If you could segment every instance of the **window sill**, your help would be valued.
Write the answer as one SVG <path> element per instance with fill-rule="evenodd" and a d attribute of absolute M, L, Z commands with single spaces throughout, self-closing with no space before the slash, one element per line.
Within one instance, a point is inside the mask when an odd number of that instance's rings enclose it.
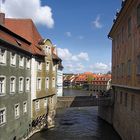
<path fill-rule="evenodd" d="M 0 124 L 0 127 L 2 127 L 7 123 L 5 122 L 4 122 Z"/>
<path fill-rule="evenodd" d="M 19 119 L 21 117 L 19 116 L 15 116 L 15 119 Z"/>
<path fill-rule="evenodd" d="M 0 93 L 0 97 L 5 96 L 7 95 L 4 93 Z"/>

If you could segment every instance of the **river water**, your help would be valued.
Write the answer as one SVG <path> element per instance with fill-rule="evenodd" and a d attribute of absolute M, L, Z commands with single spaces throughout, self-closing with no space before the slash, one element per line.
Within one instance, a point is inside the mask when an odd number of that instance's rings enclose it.
<path fill-rule="evenodd" d="M 36 135 L 32 136 L 31 140 L 121 140 L 121 139 L 117 133 L 114 130 L 111 125 L 110 125 L 98 117 L 98 107 L 80 107 L 76 108 L 60 109 L 57 110 L 57 114 L 55 118 L 55 127 L 49 130 L 40 132 L 35 134 Z M 85 91 L 81 92 L 82 91 L 76 91 L 64 90 L 64 94 L 65 96 L 68 95 L 69 92 L 71 96 L 75 94 L 77 95 L 75 96 L 81 96 L 86 94 L 87 95 L 88 93 L 89 92 L 85 93 Z"/>

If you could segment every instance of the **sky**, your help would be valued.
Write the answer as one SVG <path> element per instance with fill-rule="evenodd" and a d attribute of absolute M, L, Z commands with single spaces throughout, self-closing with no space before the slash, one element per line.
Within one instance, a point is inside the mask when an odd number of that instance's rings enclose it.
<path fill-rule="evenodd" d="M 121 8 L 121 0 L 11 0 L 6 0 L 1 6 L 1 10 L 6 13 L 6 17 L 19 18 L 31 18 L 36 25 L 38 30 L 43 38 L 49 38 L 57 48 L 58 56 L 62 59 L 64 68 L 64 73 L 80 73 L 88 71 L 95 73 L 105 73 L 111 70 L 111 40 L 109 40 L 107 36 L 112 26 L 116 11 Z"/>

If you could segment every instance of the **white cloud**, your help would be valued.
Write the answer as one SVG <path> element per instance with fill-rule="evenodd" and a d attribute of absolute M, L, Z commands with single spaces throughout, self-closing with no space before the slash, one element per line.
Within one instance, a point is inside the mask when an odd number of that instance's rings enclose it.
<path fill-rule="evenodd" d="M 54 20 L 52 16 L 52 11 L 50 7 L 46 5 L 47 6 L 41 6 L 41 0 L 6 0 L 5 3 L 2 4 L 2 11 L 5 12 L 6 16 L 6 17 L 15 18 L 31 18 L 34 22 L 38 24 L 45 25 L 49 28 L 53 28 L 54 24 Z"/>
<path fill-rule="evenodd" d="M 102 24 L 100 22 L 100 16 L 98 15 L 94 21 L 93 20 L 92 25 L 96 28 L 102 28 Z"/>
<path fill-rule="evenodd" d="M 105 73 L 111 70 L 111 63 L 107 64 L 105 64 L 101 62 L 98 62 L 94 64 L 89 66 L 90 70 L 91 70 L 96 73 Z"/>
<path fill-rule="evenodd" d="M 58 48 L 57 51 L 58 51 L 58 55 L 62 60 L 67 61 L 71 60 L 72 56 L 72 55 L 67 48 L 61 49 L 62 48 Z"/>
<path fill-rule="evenodd" d="M 67 32 L 65 33 L 67 37 L 71 37 L 72 36 L 71 32 Z"/>
<path fill-rule="evenodd" d="M 62 57 L 62 60 L 67 61 L 82 61 L 80 60 L 88 61 L 89 59 L 88 53 L 84 52 L 80 52 L 79 54 L 75 55 L 74 55 L 66 48 L 63 49 L 61 48 L 56 49 L 58 50 L 58 55 L 61 59 Z"/>
<path fill-rule="evenodd" d="M 75 70 L 79 73 L 84 72 L 84 67 L 85 69 L 84 65 L 83 65 L 80 63 L 78 63 L 75 68 Z"/>
<path fill-rule="evenodd" d="M 88 61 L 89 59 L 89 57 L 87 53 L 85 52 L 81 52 L 78 56 L 78 57 L 80 60 L 84 60 Z"/>

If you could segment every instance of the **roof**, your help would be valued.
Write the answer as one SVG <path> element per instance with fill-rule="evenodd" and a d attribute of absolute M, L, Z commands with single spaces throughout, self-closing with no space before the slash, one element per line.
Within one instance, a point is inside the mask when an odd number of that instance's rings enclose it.
<path fill-rule="evenodd" d="M 116 29 L 120 23 L 122 19 L 126 13 L 126 11 L 129 9 L 127 8 L 133 4 L 131 3 L 135 1 L 133 0 L 124 0 L 126 1 L 122 2 L 123 3 L 121 9 L 119 13 L 116 13 L 116 19 L 115 19 L 110 31 L 108 35 L 108 37 L 111 37 L 112 39 L 112 34 Z"/>
<path fill-rule="evenodd" d="M 2 25 L 0 25 L 0 37 L 1 41 L 2 41 L 11 45 L 15 47 L 14 48 L 20 49 L 21 50 L 25 52 L 27 52 L 31 54 L 32 54 L 31 45 L 32 44 L 25 39 L 16 34 L 8 29 Z M 9 47 L 11 47 L 10 45 Z"/>
<path fill-rule="evenodd" d="M 38 43 L 41 39 L 42 41 L 42 37 L 41 36 L 37 30 L 36 26 L 35 25 L 31 19 L 20 19 L 6 18 L 5 21 L 5 27 L 12 31 L 13 32 L 14 32 L 20 36 L 24 38 L 30 42 L 32 43 L 31 48 L 33 54 L 36 55 L 45 55 L 43 51 L 42 52 L 41 48 L 37 47 L 39 46 Z"/>

